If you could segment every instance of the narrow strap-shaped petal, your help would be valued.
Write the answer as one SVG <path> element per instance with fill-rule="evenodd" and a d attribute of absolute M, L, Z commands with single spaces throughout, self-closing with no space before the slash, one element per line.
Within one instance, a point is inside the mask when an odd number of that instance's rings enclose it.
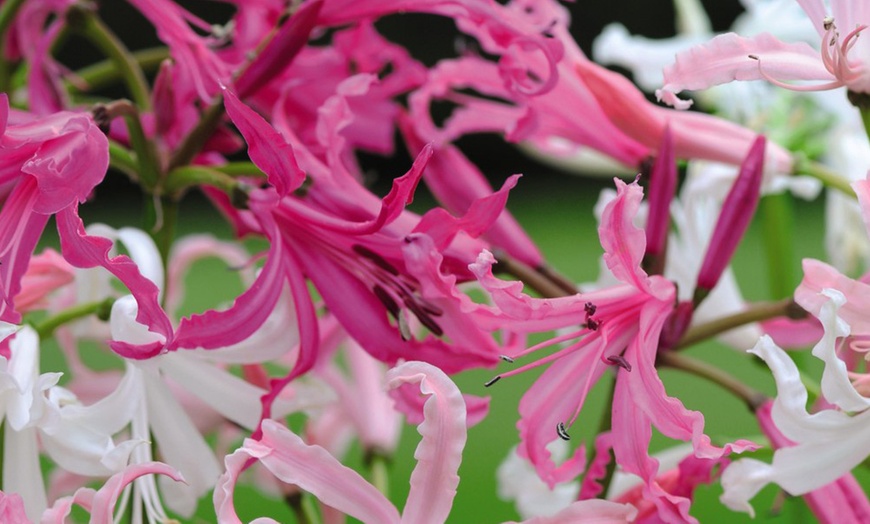
<path fill-rule="evenodd" d="M 251 95 L 290 66 L 296 56 L 308 41 L 310 33 L 314 28 L 322 4 L 322 0 L 313 0 L 302 4 L 290 18 L 280 27 L 275 35 L 261 52 L 257 53 L 255 58 L 236 81 L 236 88 L 241 98 L 245 98 Z"/>
<path fill-rule="evenodd" d="M 616 278 L 646 292 L 649 288 L 648 275 L 640 268 L 646 244 L 646 237 L 644 231 L 636 227 L 633 222 L 638 210 L 644 192 L 636 182 L 627 186 L 621 179 L 613 179 L 617 187 L 617 197 L 607 205 L 602 215 L 599 233 L 601 244 L 605 251 L 603 258 L 607 266 Z"/>
<path fill-rule="evenodd" d="M 176 470 L 168 465 L 156 462 L 132 465 L 123 471 L 110 477 L 103 486 L 95 493 L 91 502 L 91 524 L 112 524 L 114 520 L 114 512 L 116 501 L 126 486 L 138 478 L 150 474 L 164 475 L 178 482 L 184 482 L 182 475 Z"/>
<path fill-rule="evenodd" d="M 537 517 L 523 521 L 523 524 L 618 524 L 634 522 L 638 510 L 630 504 L 622 504 L 606 500 L 591 499 L 576 502 L 554 515 L 547 517 Z"/>
<path fill-rule="evenodd" d="M 466 405 L 459 390 L 443 371 L 429 364 L 413 361 L 399 365 L 387 373 L 387 384 L 391 389 L 407 383 L 419 385 L 421 394 L 429 396 L 424 407 L 424 421 L 417 427 L 422 439 L 415 452 L 417 463 L 410 480 L 411 487 L 401 521 L 413 524 L 444 523 L 450 512 L 459 481 L 458 470 L 467 436 L 466 425 Z"/>
<path fill-rule="evenodd" d="M 239 100 L 237 96 L 228 89 L 224 89 L 224 103 L 227 113 L 243 136 L 248 145 L 248 153 L 252 162 L 267 174 L 269 183 L 274 186 L 280 198 L 300 187 L 306 176 L 297 164 L 292 146 L 264 119 L 250 108 Z"/>
<path fill-rule="evenodd" d="M 267 420 L 263 422 L 263 435 L 261 440 L 247 439 L 242 447 L 226 458 L 226 471 L 220 478 L 214 493 L 215 508 L 219 522 L 241 523 L 236 514 L 232 498 L 238 476 L 251 459 L 257 459 L 273 474 L 282 481 L 296 485 L 317 497 L 322 503 L 345 513 L 368 524 L 394 524 L 400 521 L 398 511 L 378 490 L 354 471 L 344 466 L 322 447 L 307 445 L 296 435 L 276 421 Z"/>
<path fill-rule="evenodd" d="M 799 80 L 812 80 L 828 82 L 837 80 L 825 67 L 818 52 L 806 43 L 784 43 L 766 32 L 751 38 L 743 38 L 731 32 L 714 38 L 707 43 L 678 54 L 675 64 L 664 69 L 665 84 L 657 93 L 658 98 L 669 104 L 684 108 L 686 103 L 676 98 L 675 94 L 685 90 L 699 90 L 736 80 L 755 80 L 772 78 L 778 81 Z"/>

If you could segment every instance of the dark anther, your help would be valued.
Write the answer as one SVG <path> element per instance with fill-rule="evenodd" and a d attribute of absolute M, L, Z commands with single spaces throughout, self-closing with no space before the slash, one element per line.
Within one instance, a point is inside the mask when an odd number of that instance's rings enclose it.
<path fill-rule="evenodd" d="M 434 320 L 428 311 L 417 302 L 414 297 L 410 295 L 406 295 L 403 299 L 404 304 L 418 319 L 421 323 L 437 336 L 443 335 L 443 330 Z"/>
<path fill-rule="evenodd" d="M 606 360 L 610 363 L 618 366 L 624 369 L 629 372 L 630 372 L 632 368 L 630 363 L 621 355 L 608 356 Z"/>
<path fill-rule="evenodd" d="M 587 317 L 590 317 L 594 315 L 597 309 L 597 307 L 591 302 L 586 302 L 584 306 L 585 314 L 586 312 Z"/>
<path fill-rule="evenodd" d="M 563 422 L 559 422 L 556 427 L 556 430 L 559 437 L 563 440 L 568 441 L 570 440 L 570 436 L 567 432 L 565 425 Z"/>
<path fill-rule="evenodd" d="M 379 254 L 360 244 L 354 244 L 351 249 L 359 255 L 369 260 L 382 269 L 394 275 L 399 275 L 399 271 Z"/>
<path fill-rule="evenodd" d="M 591 330 L 592 331 L 596 331 L 601 325 L 601 321 L 596 320 L 591 318 L 587 318 L 586 323 L 587 328 Z"/>
<path fill-rule="evenodd" d="M 386 308 L 389 313 L 395 318 L 397 319 L 400 311 L 400 307 L 390 294 L 385 289 L 379 285 L 375 285 L 372 290 L 375 295 Z"/>
<path fill-rule="evenodd" d="M 508 363 L 514 363 L 515 361 L 514 359 L 506 355 L 499 355 L 499 358 L 504 361 Z"/>
<path fill-rule="evenodd" d="M 91 113 L 95 124 L 100 130 L 104 134 L 108 135 L 110 130 L 111 116 L 108 109 L 105 104 L 96 104 L 92 109 Z"/>
<path fill-rule="evenodd" d="M 485 387 L 489 387 L 491 386 L 501 379 L 501 377 L 502 376 L 498 375 L 493 378 L 485 383 L 484 385 Z"/>

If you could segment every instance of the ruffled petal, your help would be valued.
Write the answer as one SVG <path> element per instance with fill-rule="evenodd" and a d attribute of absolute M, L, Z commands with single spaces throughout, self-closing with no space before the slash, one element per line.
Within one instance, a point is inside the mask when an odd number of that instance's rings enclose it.
<path fill-rule="evenodd" d="M 417 463 L 410 480 L 411 486 L 402 517 L 402 522 L 426 524 L 445 522 L 451 510 L 459 480 L 458 471 L 467 437 L 466 426 L 466 405 L 459 390 L 443 371 L 431 365 L 421 362 L 406 362 L 389 371 L 387 375 L 387 384 L 390 389 L 406 383 L 419 384 L 421 394 L 429 396 L 424 407 L 424 421 L 417 427 L 422 439 L 415 452 Z"/>

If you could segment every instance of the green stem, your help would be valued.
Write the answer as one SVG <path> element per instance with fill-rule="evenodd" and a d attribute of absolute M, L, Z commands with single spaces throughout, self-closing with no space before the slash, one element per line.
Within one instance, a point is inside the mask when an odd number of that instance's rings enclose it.
<path fill-rule="evenodd" d="M 389 457 L 375 451 L 366 454 L 365 463 L 369 470 L 370 480 L 372 484 L 385 496 L 389 497 Z"/>
<path fill-rule="evenodd" d="M 493 268 L 495 272 L 502 272 L 513 276 L 521 280 L 524 284 L 532 289 L 540 296 L 546 298 L 553 298 L 569 296 L 569 293 L 558 283 L 549 278 L 541 272 L 517 260 L 512 258 L 505 253 L 501 252 L 496 254 L 497 263 Z"/>
<path fill-rule="evenodd" d="M 790 298 L 778 301 L 753 303 L 743 311 L 695 326 L 687 331 L 674 349 L 682 349 L 708 339 L 732 329 L 746 324 L 783 316 L 791 318 L 802 318 L 807 314 Z"/>
<path fill-rule="evenodd" d="M 115 299 L 111 297 L 101 301 L 80 304 L 67 309 L 38 323 L 33 326 L 38 335 L 41 340 L 51 337 L 56 329 L 65 324 L 78 319 L 95 314 L 102 319 L 108 319 Z"/>
<path fill-rule="evenodd" d="M 140 120 L 139 113 L 134 106 L 131 106 L 133 110 L 124 116 L 128 131 L 130 142 L 135 152 L 138 166 L 138 180 L 145 190 L 149 192 L 153 191 L 159 183 L 161 178 L 161 171 L 158 164 L 156 151 L 153 143 L 146 136 Z"/>
<path fill-rule="evenodd" d="M 114 60 L 107 59 L 76 71 L 73 77 L 84 82 L 84 87 L 75 82 L 68 82 L 68 88 L 77 92 L 94 91 L 107 87 L 122 79 L 121 71 L 117 67 Z M 157 69 L 162 61 L 169 57 L 168 47 L 156 47 L 131 52 L 132 59 L 137 63 L 137 68 L 143 71 L 153 71 Z"/>
<path fill-rule="evenodd" d="M 163 185 L 163 189 L 165 193 L 170 195 L 175 194 L 191 186 L 208 185 L 216 187 L 230 193 L 239 184 L 236 180 L 221 170 L 214 167 L 188 165 L 177 168 L 168 173 Z"/>
<path fill-rule="evenodd" d="M 114 64 L 127 87 L 132 98 L 138 107 L 148 112 L 151 108 L 151 98 L 149 88 L 144 73 L 139 64 L 130 52 L 117 36 L 105 25 L 94 10 L 83 4 L 75 4 L 67 11 L 67 21 L 70 26 L 90 41 L 108 57 Z"/>
<path fill-rule="evenodd" d="M 795 264 L 794 225 L 795 221 L 793 204 L 791 195 L 787 192 L 779 194 L 765 196 L 761 200 L 759 209 L 762 221 L 764 244 L 768 266 L 768 279 L 772 296 L 776 299 L 790 297 L 799 282 L 799 268 Z"/>
<path fill-rule="evenodd" d="M 753 412 L 768 399 L 765 394 L 745 384 L 731 375 L 705 362 L 671 351 L 666 351 L 658 354 L 658 363 L 662 365 L 685 371 L 713 382 L 742 400 Z"/>
<path fill-rule="evenodd" d="M 168 271 L 168 263 L 169 255 L 175 236 L 178 219 L 178 211 L 179 205 L 176 199 L 169 197 L 161 197 L 157 203 L 160 207 L 157 211 L 154 227 L 150 229 L 152 237 L 156 244 L 161 255 L 161 259 L 163 264 L 164 272 Z M 154 200 L 158 199 L 155 195 Z"/>
<path fill-rule="evenodd" d="M 870 109 L 862 104 L 862 106 L 859 106 L 859 112 L 861 116 L 862 122 L 865 129 L 865 133 L 867 134 L 868 138 L 870 138 Z"/>
<path fill-rule="evenodd" d="M 795 169 L 795 174 L 804 174 L 815 178 L 819 180 L 827 187 L 839 190 L 844 194 L 852 197 L 856 197 L 854 190 L 851 188 L 850 181 L 824 165 L 807 159 L 797 161 Z"/>
<path fill-rule="evenodd" d="M 218 166 L 211 166 L 212 169 L 233 177 L 243 176 L 252 177 L 265 178 L 266 174 L 261 171 L 256 165 L 251 162 L 232 162 Z"/>
<path fill-rule="evenodd" d="M 186 136 L 184 140 L 170 160 L 168 167 L 170 171 L 182 166 L 188 165 L 196 156 L 213 133 L 219 124 L 224 112 L 223 102 L 220 96 L 206 111 L 193 130 Z"/>
<path fill-rule="evenodd" d="M 139 167 L 134 156 L 122 145 L 112 140 L 109 140 L 109 148 L 110 166 L 126 174 L 131 180 L 138 181 L 138 177 Z"/>

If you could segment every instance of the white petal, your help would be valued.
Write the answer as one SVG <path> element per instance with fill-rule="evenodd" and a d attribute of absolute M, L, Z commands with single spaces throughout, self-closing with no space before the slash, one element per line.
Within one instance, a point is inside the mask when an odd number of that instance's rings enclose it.
<path fill-rule="evenodd" d="M 3 456 L 3 491 L 7 493 L 17 493 L 23 498 L 26 514 L 31 521 L 37 522 L 42 513 L 47 507 L 47 499 L 39 461 L 36 428 L 25 428 L 21 431 L 12 430 L 7 427 L 5 433 Z"/>
<path fill-rule="evenodd" d="M 160 334 L 149 331 L 148 327 L 136 321 L 136 317 L 138 313 L 138 305 L 135 299 L 132 295 L 125 295 L 115 301 L 112 307 L 110 318 L 110 325 L 112 338 L 117 341 L 121 341 L 133 344 L 143 345 L 158 341 L 165 344 L 165 337 Z"/>
<path fill-rule="evenodd" d="M 254 429 L 260 420 L 261 408 L 260 398 L 266 391 L 258 388 L 236 376 L 211 364 L 184 354 L 172 354 L 164 356 L 161 360 L 161 368 L 167 375 L 216 411 L 228 419 L 250 430 Z"/>
<path fill-rule="evenodd" d="M 172 482 L 165 484 L 159 481 L 166 505 L 183 516 L 189 517 L 195 511 L 197 500 L 213 488 L 221 471 L 220 466 L 214 454 L 191 420 L 160 379 L 147 372 L 145 377 L 147 394 L 148 416 L 154 436 L 164 462 L 178 469 L 185 478 L 187 485 Z"/>
<path fill-rule="evenodd" d="M 837 311 L 846 301 L 844 295 L 838 291 L 831 289 L 826 289 L 821 293 L 831 299 L 822 306 L 818 318 L 825 330 L 825 334 L 812 351 L 813 355 L 826 362 L 821 381 L 821 389 L 825 399 L 834 404 L 844 411 L 862 411 L 870 407 L 870 399 L 865 398 L 856 391 L 849 378 L 846 364 L 836 355 L 836 348 L 837 338 L 848 336 L 850 332 L 849 325 L 837 316 Z"/>

